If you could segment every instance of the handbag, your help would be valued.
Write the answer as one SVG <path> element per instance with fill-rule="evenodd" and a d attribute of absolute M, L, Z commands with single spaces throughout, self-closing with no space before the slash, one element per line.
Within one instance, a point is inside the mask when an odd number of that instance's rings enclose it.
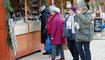
<path fill-rule="evenodd" d="M 66 29 L 66 23 L 68 19 L 69 15 L 70 16 L 69 14 L 65 20 L 63 30 L 63 37 L 65 38 L 69 38 L 71 33 L 71 30 L 70 29 Z"/>
<path fill-rule="evenodd" d="M 52 45 L 50 43 L 50 36 L 48 34 L 46 41 L 44 50 L 48 51 L 52 51 Z"/>
<path fill-rule="evenodd" d="M 64 28 L 63 31 L 63 37 L 65 38 L 69 38 L 71 34 L 71 30 L 69 29 Z"/>

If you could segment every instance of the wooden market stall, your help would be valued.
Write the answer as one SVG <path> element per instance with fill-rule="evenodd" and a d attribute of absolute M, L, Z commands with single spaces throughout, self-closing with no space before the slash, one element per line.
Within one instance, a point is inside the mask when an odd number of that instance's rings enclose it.
<path fill-rule="evenodd" d="M 43 47 L 43 45 L 41 43 L 41 23 L 39 19 L 39 13 L 38 9 L 39 11 L 40 1 L 38 0 L 10 0 L 11 6 L 12 6 L 14 10 L 15 11 L 11 12 L 11 18 L 12 18 L 14 23 L 13 24 L 14 27 L 10 29 L 13 29 L 14 31 L 15 36 L 16 34 L 17 49 L 17 53 L 15 57 L 14 54 L 14 53 L 12 49 L 8 48 L 7 43 L 7 36 L 6 21 L 6 8 L 4 8 L 4 6 L 2 2 L 4 0 L 0 0 L 0 24 L 1 22 L 0 27 L 0 60 L 15 60 L 15 58 L 21 57 L 31 53 L 34 52 L 35 52 L 42 49 Z"/>
<path fill-rule="evenodd" d="M 10 0 L 11 2 L 12 7 L 14 8 L 14 12 L 12 17 L 15 22 L 14 25 L 14 31 L 16 36 L 17 46 L 17 54 L 15 58 L 21 57 L 31 53 L 42 49 L 43 47 L 43 45 L 41 43 L 41 23 L 39 19 L 39 13 L 38 8 L 39 10 L 39 5 L 40 1 L 38 0 L 29 0 L 31 1 L 27 0 Z"/>

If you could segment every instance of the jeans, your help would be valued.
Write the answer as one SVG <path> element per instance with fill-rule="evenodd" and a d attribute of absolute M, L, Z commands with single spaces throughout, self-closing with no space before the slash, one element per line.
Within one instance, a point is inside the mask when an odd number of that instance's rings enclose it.
<path fill-rule="evenodd" d="M 62 45 L 52 45 L 52 59 L 55 59 L 56 57 L 56 53 L 58 48 L 58 52 L 62 59 L 63 57 L 64 59 L 64 53 Z"/>
<path fill-rule="evenodd" d="M 71 53 L 73 57 L 73 60 L 79 60 L 79 55 L 76 45 L 76 41 L 74 40 L 70 40 L 68 37 L 67 42 L 67 43 L 69 50 Z"/>
<path fill-rule="evenodd" d="M 80 55 L 81 60 L 91 60 L 91 56 L 90 47 L 90 42 L 78 42 L 76 43 L 78 51 Z"/>

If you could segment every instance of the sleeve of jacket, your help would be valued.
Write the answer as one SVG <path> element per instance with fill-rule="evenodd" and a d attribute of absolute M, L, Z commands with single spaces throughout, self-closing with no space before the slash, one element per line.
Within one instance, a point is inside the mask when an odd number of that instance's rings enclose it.
<path fill-rule="evenodd" d="M 63 28 L 66 28 L 66 23 L 68 19 L 68 17 L 71 15 L 67 15 L 64 21 Z"/>
<path fill-rule="evenodd" d="M 105 27 L 105 22 L 104 25 L 102 25 L 101 29 L 104 29 Z"/>
<path fill-rule="evenodd" d="M 53 21 L 52 23 L 52 27 L 51 30 L 52 28 L 51 33 L 51 38 L 54 38 L 56 33 L 57 27 L 57 21 Z"/>
<path fill-rule="evenodd" d="M 66 20 L 64 20 L 63 28 L 66 28 Z"/>
<path fill-rule="evenodd" d="M 92 15 L 91 12 L 89 13 L 89 12 L 85 14 L 87 15 L 83 15 L 82 13 L 78 15 L 80 19 L 84 24 L 88 24 L 91 20 L 92 19 Z"/>

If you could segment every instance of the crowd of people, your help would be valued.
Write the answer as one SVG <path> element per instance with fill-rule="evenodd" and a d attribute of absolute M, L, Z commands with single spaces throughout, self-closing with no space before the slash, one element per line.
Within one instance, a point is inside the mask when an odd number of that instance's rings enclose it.
<path fill-rule="evenodd" d="M 65 20 L 60 14 L 60 9 L 57 7 L 53 5 L 48 8 L 44 6 L 42 8 L 41 6 L 41 11 L 42 17 L 41 15 L 42 21 L 41 19 L 42 25 L 41 29 L 42 35 L 42 43 L 44 43 L 46 47 L 46 40 L 48 35 L 50 39 L 50 44 L 52 45 L 51 49 L 52 47 L 51 51 L 47 50 L 46 51 L 46 52 L 42 54 L 51 54 L 51 60 L 56 60 L 56 58 L 56 56 L 60 55 L 60 59 L 57 59 L 58 60 L 65 60 L 64 52 L 63 47 L 63 43 L 64 45 L 67 41 L 67 44 L 68 48 L 72 55 L 73 59 L 74 60 L 79 60 L 79 55 L 81 60 L 91 60 L 90 42 L 92 39 L 93 33 L 91 20 L 92 18 L 92 13 L 89 9 L 84 2 L 79 2 L 77 5 L 77 7 L 71 6 L 73 7 L 68 8 L 67 11 L 68 15 L 67 13 Z"/>

